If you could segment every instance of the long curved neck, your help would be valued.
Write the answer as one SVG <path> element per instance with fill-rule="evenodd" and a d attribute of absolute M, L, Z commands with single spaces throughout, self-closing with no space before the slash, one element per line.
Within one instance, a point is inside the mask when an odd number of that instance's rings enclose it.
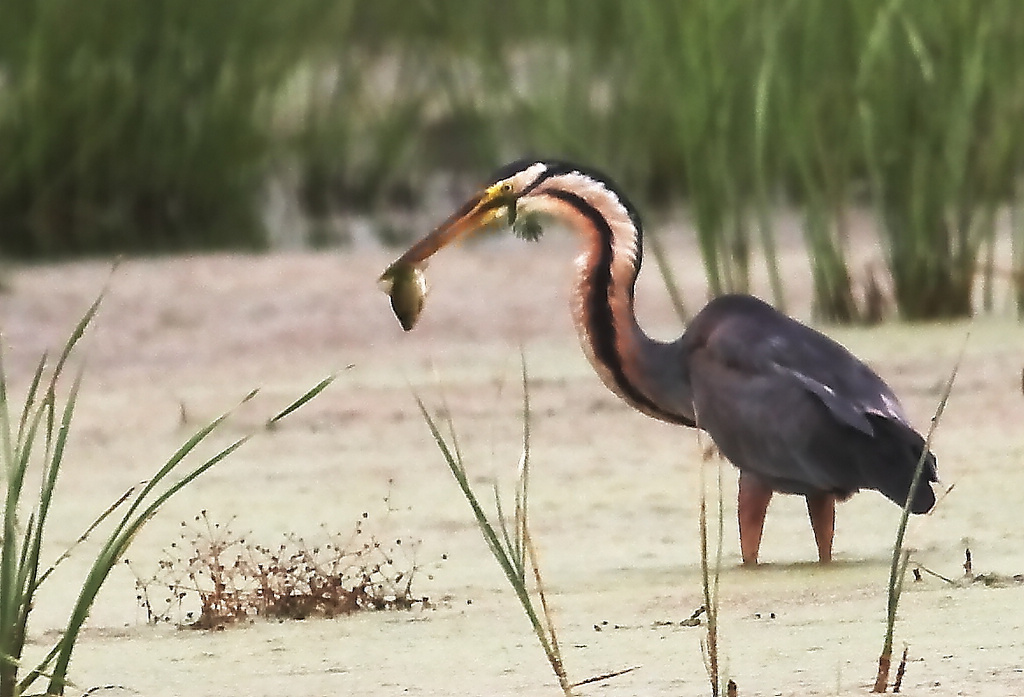
<path fill-rule="evenodd" d="M 582 348 L 605 385 L 632 406 L 645 414 L 669 422 L 693 425 L 692 397 L 683 364 L 674 344 L 659 342 L 648 336 L 638 324 L 635 313 L 634 290 L 642 260 L 642 232 L 638 220 L 618 194 L 598 180 L 578 172 L 570 172 L 543 179 L 518 205 L 527 212 L 547 214 L 556 217 L 576 230 L 582 236 L 583 250 L 576 260 L 577 273 L 572 296 L 572 313 Z"/>

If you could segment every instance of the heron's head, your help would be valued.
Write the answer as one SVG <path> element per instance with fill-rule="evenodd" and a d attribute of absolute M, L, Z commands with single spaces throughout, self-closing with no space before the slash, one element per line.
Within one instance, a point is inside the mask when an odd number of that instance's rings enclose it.
<path fill-rule="evenodd" d="M 418 264 L 442 248 L 496 222 L 507 221 L 508 225 L 530 238 L 529 230 L 519 228 L 524 221 L 519 218 L 520 202 L 549 172 L 551 165 L 542 161 L 530 160 L 521 160 L 505 166 L 493 176 L 492 183 L 474 195 L 428 235 L 413 245 L 400 260 L 406 263 Z"/>
<path fill-rule="evenodd" d="M 639 220 L 629 203 L 617 192 L 607 178 L 568 163 L 550 160 L 525 159 L 514 162 L 496 171 L 491 183 L 473 196 L 430 233 L 414 244 L 380 276 L 380 286 L 391 297 L 392 306 L 404 329 L 411 329 L 422 308 L 427 288 L 421 271 L 429 257 L 444 247 L 498 221 L 505 221 L 522 239 L 535 240 L 542 234 L 538 216 L 565 213 L 568 209 L 587 218 L 592 226 L 599 220 L 610 234 L 616 220 L 626 222 L 635 256 L 640 250 L 634 233 L 639 231 Z"/>
<path fill-rule="evenodd" d="M 473 196 L 431 232 L 412 246 L 383 272 L 379 280 L 382 289 L 390 296 L 393 308 L 403 327 L 408 331 L 414 325 L 423 306 L 427 287 L 421 270 L 430 256 L 449 244 L 484 228 L 492 223 L 503 219 L 527 238 L 537 238 L 540 229 L 527 218 L 519 219 L 519 201 L 543 177 L 549 166 L 543 162 L 522 160 L 508 165 L 495 174 L 492 183 Z"/>

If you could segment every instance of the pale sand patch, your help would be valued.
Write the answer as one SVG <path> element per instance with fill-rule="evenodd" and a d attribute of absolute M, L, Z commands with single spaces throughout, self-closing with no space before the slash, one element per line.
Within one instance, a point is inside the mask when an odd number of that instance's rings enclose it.
<path fill-rule="evenodd" d="M 211 634 L 144 626 L 129 572 L 118 568 L 100 599 L 72 665 L 72 677 L 80 687 L 118 683 L 142 695 L 417 694 L 557 694 L 546 663 L 417 413 L 410 385 L 439 405 L 433 369 L 442 379 L 473 472 L 511 485 L 519 452 L 518 349 L 525 347 L 535 405 L 532 516 L 571 675 L 577 679 L 639 663 L 643 668 L 584 694 L 698 694 L 707 691 L 698 629 L 658 624 L 685 619 L 700 603 L 697 531 L 698 446 L 692 432 L 637 416 L 602 387 L 579 351 L 566 306 L 571 241 L 547 238 L 539 247 L 511 242 L 447 251 L 427 271 L 433 289 L 417 330 L 403 334 L 374 282 L 394 252 L 207 256 L 128 261 L 120 268 L 86 345 L 88 368 L 48 549 L 55 556 L 104 505 L 155 468 L 192 430 L 257 385 L 265 395 L 229 429 L 233 436 L 325 375 L 350 365 L 333 387 L 277 431 L 259 438 L 174 500 L 140 537 L 129 554 L 138 567 L 154 563 L 184 521 L 203 509 L 270 544 L 286 533 L 314 536 L 322 527 L 347 530 L 363 511 L 379 512 L 389 491 L 392 511 L 379 533 L 421 541 L 416 556 L 424 570 L 417 591 L 440 601 L 437 610 L 252 626 Z M 866 693 L 881 643 L 890 546 L 899 511 L 879 495 L 865 492 L 839 508 L 835 566 L 819 569 L 801 499 L 782 497 L 772 503 L 763 545 L 763 569 L 739 569 L 734 507 L 735 475 L 727 466 L 722 619 L 724 667 L 745 695 Z M 914 521 L 910 538 L 922 563 L 952 578 L 960 574 L 965 540 L 972 546 L 975 572 L 1024 573 L 1020 512 L 1024 507 L 1024 398 L 1020 390 L 1024 329 L 1006 318 L 976 321 L 956 390 L 934 447 L 944 481 L 957 487 L 932 517 Z M 913 694 L 1024 694 L 1024 588 L 953 588 L 927 575 L 907 590 L 897 630 L 897 649 L 911 645 L 905 689 Z M 57 346 L 108 275 L 105 261 L 17 268 L 0 303 L 6 366 L 17 388 L 23 386 L 41 350 Z M 962 340 L 967 323 L 828 330 L 889 380 L 917 424 L 924 428 Z M 75 556 L 38 601 L 34 635 L 61 626 L 89 550 Z M 653 267 L 638 287 L 641 319 L 660 338 L 679 331 Z M 806 319 L 809 305 L 800 251 L 786 247 L 784 260 L 790 309 Z M 691 248 L 673 250 L 691 308 L 699 306 L 705 287 Z"/>

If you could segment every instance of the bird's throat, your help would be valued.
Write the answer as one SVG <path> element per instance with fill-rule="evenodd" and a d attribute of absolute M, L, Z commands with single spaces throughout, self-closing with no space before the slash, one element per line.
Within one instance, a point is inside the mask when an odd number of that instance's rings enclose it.
<path fill-rule="evenodd" d="M 664 366 L 658 364 L 667 346 L 648 337 L 638 325 L 634 309 L 634 289 L 642 258 L 641 231 L 619 198 L 599 182 L 574 173 L 552 178 L 533 194 L 532 203 L 535 210 L 556 217 L 579 233 L 583 248 L 576 261 L 577 271 L 571 302 L 572 313 L 583 351 L 606 386 L 634 408 L 655 418 L 676 423 L 691 424 L 691 419 L 683 413 L 661 406 L 659 380 L 664 374 Z"/>
<path fill-rule="evenodd" d="M 671 373 L 676 367 L 669 361 L 670 347 L 649 337 L 637 323 L 634 302 L 634 288 L 639 269 L 639 254 L 636 263 L 616 259 L 613 246 L 610 261 L 605 253 L 595 254 L 589 246 L 577 259 L 577 274 L 572 296 L 572 313 L 582 349 L 604 384 L 627 403 L 644 414 L 668 422 L 692 425 L 689 409 L 676 409 L 669 406 L 677 395 L 668 388 L 677 381 Z"/>

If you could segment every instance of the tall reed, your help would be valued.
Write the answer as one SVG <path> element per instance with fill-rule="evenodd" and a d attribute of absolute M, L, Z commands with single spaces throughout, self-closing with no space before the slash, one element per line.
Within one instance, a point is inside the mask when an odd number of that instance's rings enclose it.
<path fill-rule="evenodd" d="M 568 679 L 550 608 L 545 593 L 538 561 L 530 534 L 528 501 L 530 461 L 530 421 L 531 417 L 527 368 L 524 356 L 522 363 L 523 406 L 522 413 L 523 424 L 522 451 L 519 463 L 511 526 L 503 511 L 497 485 L 494 490 L 496 517 L 492 519 L 485 511 L 471 484 L 459 446 L 450 410 L 445 407 L 447 437 L 422 400 L 417 396 L 416 401 L 442 455 L 472 511 L 479 530 L 517 597 L 549 662 L 564 695 L 572 697 L 573 685 Z"/>
<path fill-rule="evenodd" d="M 1013 200 L 1015 181 L 1020 171 L 1021 120 L 1024 116 L 1019 77 L 1024 31 L 1020 26 L 1020 5 L 1002 0 L 990 0 L 970 6 L 954 3 L 919 4 L 891 0 L 869 8 L 870 3 L 854 4 L 865 34 L 856 77 L 860 128 L 864 144 L 864 158 L 900 315 L 909 319 L 963 316 L 973 313 L 972 293 L 980 249 L 994 234 L 992 211 Z"/>
<path fill-rule="evenodd" d="M 572 697 L 576 688 L 608 680 L 636 670 L 636 666 L 609 672 L 576 682 L 570 682 L 565 666 L 551 607 L 548 602 L 538 557 L 530 531 L 529 500 L 531 453 L 531 425 L 532 417 L 527 366 L 524 354 L 521 358 L 521 379 L 523 398 L 521 415 L 523 428 L 521 456 L 519 460 L 511 515 L 507 515 L 497 484 L 493 488 L 495 515 L 488 515 L 470 480 L 463 457 L 451 412 L 446 402 L 442 402 L 443 422 L 434 417 L 421 398 L 416 396 L 417 405 L 442 455 L 472 512 L 479 531 L 514 592 L 555 675 L 562 693 L 567 697 Z"/>
<path fill-rule="evenodd" d="M 740 0 L 629 4 L 607 0 L 517 0 L 501 6 L 307 0 L 284 4 L 233 1 L 186 11 L 171 4 L 13 0 L 0 6 L 0 252 L 25 256 L 266 244 L 259 213 L 264 185 L 288 170 L 308 215 L 319 218 L 414 206 L 522 154 L 561 156 L 606 168 L 646 206 L 682 201 L 689 205 L 711 294 L 747 289 L 755 267 L 764 263 L 776 305 L 785 302 L 773 221 L 780 206 L 794 206 L 801 212 L 817 317 L 851 322 L 861 317 L 847 216 L 852 206 L 875 210 L 876 228 L 899 314 L 910 319 L 960 316 L 998 306 L 992 277 L 1015 263 L 996 258 L 994 221 L 1006 206 L 1020 205 L 1016 185 L 1024 162 L 1024 6 L 1014 0 L 980 0 L 970 3 L 893 0 L 773 0 L 753 6 Z M 980 301 L 972 295 L 978 274 L 984 279 Z"/>
<path fill-rule="evenodd" d="M 624 94 L 618 132 L 633 131 L 634 157 L 639 156 L 647 167 L 641 190 L 665 198 L 687 194 L 711 294 L 748 289 L 752 255 L 751 208 L 756 160 L 754 146 L 754 91 L 740 76 L 754 74 L 758 27 L 744 20 L 745 4 L 732 0 L 714 3 L 643 4 L 623 15 L 626 54 L 645 59 L 623 60 L 615 80 Z M 737 48 L 731 51 L 719 50 L 726 40 Z"/>
<path fill-rule="evenodd" d="M 317 28 L 331 6 L 322 0 L 299 0 L 289 3 L 230 1 L 192 5 L 161 1 L 140 3 L 113 0 L 79 3 L 69 0 L 12 0 L 0 4 L 0 175 L 0 249 L 13 256 L 59 256 L 131 251 L 164 251 L 212 247 L 259 248 L 266 244 L 257 204 L 273 145 L 267 114 L 282 82 L 323 35 Z"/>
<path fill-rule="evenodd" d="M 1012 265 L 1010 271 L 1017 311 L 1018 319 L 1024 319 L 1024 201 L 1018 201 L 1011 207 L 1010 216 Z"/>
<path fill-rule="evenodd" d="M 913 496 L 908 494 L 897 528 L 893 548 L 887 590 L 886 626 L 873 689 L 874 693 L 882 693 L 887 689 L 892 660 L 892 653 L 896 619 L 900 599 L 910 558 L 910 550 L 905 548 L 905 540 Z M 929 454 L 933 435 L 941 419 L 950 395 L 966 349 L 969 333 L 965 338 L 958 356 L 940 397 L 924 442 L 924 446 L 915 468 L 909 491 L 914 493 L 924 477 L 925 463 Z"/>
<path fill-rule="evenodd" d="M 911 319 L 968 314 L 974 309 L 970 279 L 1000 265 L 978 266 L 978 249 L 992 250 L 994 211 L 1015 199 L 1012 183 L 1021 170 L 1020 99 L 1024 13 L 1012 0 L 987 0 L 968 7 L 882 0 L 777 0 L 754 8 L 735 1 L 679 4 L 547 3 L 524 0 L 510 4 L 498 31 L 487 9 L 449 15 L 435 11 L 426 22 L 405 21 L 400 32 L 408 40 L 423 41 L 427 27 L 452 54 L 450 69 L 462 73 L 458 103 L 482 113 L 485 146 L 494 153 L 539 152 L 568 155 L 607 167 L 649 203 L 682 197 L 690 204 L 711 294 L 745 289 L 760 250 L 777 304 L 784 300 L 771 222 L 778 203 L 794 203 L 803 213 L 816 316 L 831 321 L 856 321 L 868 311 L 858 306 L 855 278 L 848 265 L 848 208 L 864 201 L 878 209 L 879 230 L 900 314 Z M 383 20 L 370 11 L 362 18 L 371 26 Z"/>
<path fill-rule="evenodd" d="M 814 313 L 820 320 L 850 322 L 859 318 L 845 253 L 849 242 L 845 223 L 853 184 L 857 142 L 853 119 L 855 96 L 849 75 L 857 54 L 856 35 L 850 31 L 850 8 L 843 4 L 827 6 L 820 3 L 767 3 L 765 25 L 773 29 L 766 37 L 764 66 L 766 125 L 784 163 L 780 168 L 803 212 L 803 228 L 812 280 Z"/>
<path fill-rule="evenodd" d="M 716 462 L 717 476 L 716 519 L 714 557 L 713 562 L 710 558 L 707 504 L 706 460 L 701 464 L 700 477 L 701 493 L 699 507 L 699 527 L 702 588 L 705 613 L 707 618 L 706 635 L 702 642 L 702 646 L 706 669 L 709 679 L 712 697 L 718 697 L 724 690 L 725 683 L 722 672 L 720 651 L 719 596 L 720 579 L 722 564 L 724 525 L 724 507 L 722 473 L 721 461 Z"/>

